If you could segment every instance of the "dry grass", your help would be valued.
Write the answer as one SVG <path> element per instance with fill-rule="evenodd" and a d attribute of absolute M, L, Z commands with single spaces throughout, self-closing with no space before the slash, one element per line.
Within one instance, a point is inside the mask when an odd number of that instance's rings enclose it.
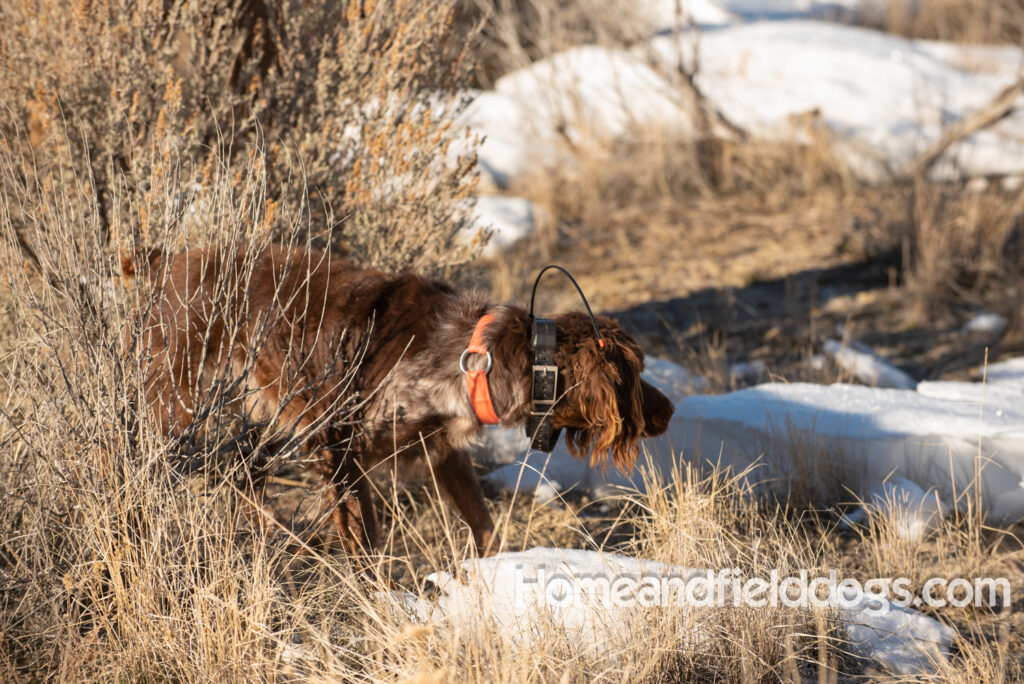
<path fill-rule="evenodd" d="M 490 86 L 500 76 L 572 47 L 585 44 L 629 45 L 646 37 L 649 26 L 645 20 L 644 7 L 618 0 L 595 0 L 585 3 L 568 0 L 462 0 L 460 20 L 467 25 L 478 25 L 480 29 L 473 50 L 482 65 L 477 78 L 482 86 Z"/>
<path fill-rule="evenodd" d="M 1015 0 L 923 0 L 919 2 L 902 2 L 898 0 L 890 0 L 879 7 L 868 7 L 859 19 L 870 25 L 910 37 L 971 43 L 1020 45 L 1024 34 L 1024 8 Z"/>
<path fill-rule="evenodd" d="M 1024 268 L 1024 191 L 1002 191 L 998 186 L 977 191 L 955 186 L 916 183 L 908 194 L 912 207 L 908 256 L 911 266 L 907 284 L 917 303 L 919 319 L 932 318 L 956 307 L 988 305 L 1005 314 L 1015 324 L 1019 318 L 1021 277 Z"/>
<path fill-rule="evenodd" d="M 870 225 L 868 207 L 858 206 L 859 189 L 852 184 L 849 173 L 832 148 L 827 135 L 816 129 L 811 144 L 770 143 L 760 140 L 709 139 L 704 145 L 676 134 L 646 128 L 627 132 L 628 142 L 612 140 L 564 150 L 571 162 L 517 180 L 507 192 L 531 199 L 542 211 L 538 235 L 517 263 L 526 264 L 557 257 L 578 266 L 602 308 L 613 308 L 684 293 L 708 284 L 739 286 L 793 271 L 799 263 L 825 265 L 832 255 L 858 256 L 871 249 L 865 246 L 887 227 Z M 491 285 L 501 297 L 520 296 L 525 277 L 505 264 Z M 621 269 L 647 269 L 623 283 L 597 282 L 591 275 L 608 269 L 611 260 Z M 779 234 L 804 235 L 800 250 L 793 250 Z M 670 265 L 672 277 L 654 278 L 651 271 L 663 270 Z M 841 230 L 822 230 L 838 223 Z M 685 253 L 705 257 L 686 259 Z M 793 122 L 803 131 L 804 122 Z"/>

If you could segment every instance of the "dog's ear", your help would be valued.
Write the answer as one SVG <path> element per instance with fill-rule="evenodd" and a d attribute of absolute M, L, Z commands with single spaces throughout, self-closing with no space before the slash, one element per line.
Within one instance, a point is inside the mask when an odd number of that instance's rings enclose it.
<path fill-rule="evenodd" d="M 124 281 L 134 279 L 138 276 L 140 268 L 146 268 L 148 274 L 151 279 L 155 275 L 159 261 L 163 255 L 162 250 L 155 248 L 148 251 L 141 251 L 134 253 L 130 250 L 122 248 L 118 252 L 122 275 Z"/>
<path fill-rule="evenodd" d="M 624 474 L 631 471 L 636 462 L 639 450 L 638 443 L 644 432 L 643 393 L 640 376 L 642 369 L 642 356 L 635 344 L 624 344 L 613 335 L 605 334 L 606 346 L 602 350 L 594 339 L 584 340 L 570 359 L 570 374 L 574 386 L 569 397 L 586 426 L 567 428 L 566 441 L 570 452 L 577 458 L 589 457 L 591 465 L 606 469 L 609 459 Z"/>

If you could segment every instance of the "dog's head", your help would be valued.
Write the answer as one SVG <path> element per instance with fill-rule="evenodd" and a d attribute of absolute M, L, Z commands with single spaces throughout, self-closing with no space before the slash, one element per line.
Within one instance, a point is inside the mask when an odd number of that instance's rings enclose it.
<path fill-rule="evenodd" d="M 555 428 L 565 428 L 568 449 L 578 458 L 589 457 L 591 464 L 606 467 L 609 459 L 624 473 L 629 472 L 637 461 L 640 439 L 662 434 L 667 428 L 675 407 L 667 397 L 640 377 L 643 367 L 643 353 L 635 341 L 614 321 L 605 317 L 596 317 L 605 345 L 600 347 L 589 316 L 582 313 L 569 313 L 553 317 L 557 326 L 558 342 L 556 360 L 561 377 L 561 398 L 553 411 L 552 423 Z"/>

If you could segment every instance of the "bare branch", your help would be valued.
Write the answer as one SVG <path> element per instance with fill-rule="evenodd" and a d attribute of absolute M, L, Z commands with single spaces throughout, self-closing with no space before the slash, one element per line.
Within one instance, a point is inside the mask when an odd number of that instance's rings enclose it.
<path fill-rule="evenodd" d="M 975 133 L 991 126 L 1009 115 L 1015 108 L 1015 102 L 1024 92 L 1024 76 L 996 95 L 990 102 L 947 127 L 936 141 L 913 161 L 908 170 L 909 177 L 924 177 L 937 161 L 951 146 Z"/>

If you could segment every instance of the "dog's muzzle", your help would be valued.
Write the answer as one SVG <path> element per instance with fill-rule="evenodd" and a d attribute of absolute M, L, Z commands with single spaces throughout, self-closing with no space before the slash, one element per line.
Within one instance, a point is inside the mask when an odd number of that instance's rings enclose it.
<path fill-rule="evenodd" d="M 535 318 L 532 325 L 532 344 L 534 356 L 534 362 L 532 370 L 532 407 L 530 416 L 526 423 L 526 433 L 531 439 L 531 449 L 550 453 L 556 444 L 562 429 L 555 429 L 552 424 L 553 410 L 557 401 L 558 383 L 558 369 L 555 363 L 556 335 L 556 323 L 551 319 Z"/>

